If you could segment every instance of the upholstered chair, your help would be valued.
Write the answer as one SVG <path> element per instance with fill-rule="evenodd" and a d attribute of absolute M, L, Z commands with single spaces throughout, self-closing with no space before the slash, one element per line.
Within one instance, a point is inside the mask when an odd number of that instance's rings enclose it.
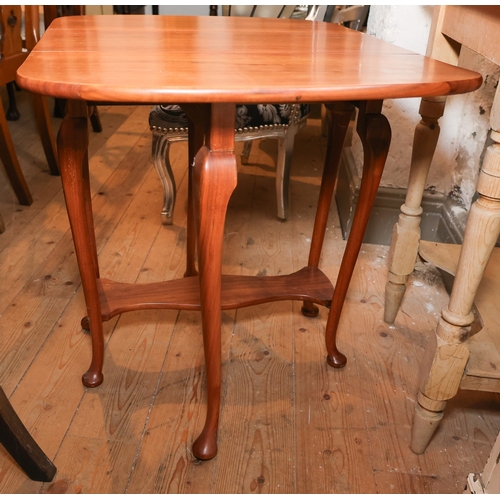
<path fill-rule="evenodd" d="M 253 139 L 270 138 L 278 139 L 278 150 L 276 182 L 277 214 L 279 218 L 286 219 L 288 215 L 289 197 L 289 181 L 293 147 L 295 134 L 305 125 L 310 110 L 310 106 L 282 103 L 272 104 L 241 104 L 236 107 L 235 141 L 246 141 L 241 158 L 242 163 L 247 163 Z M 187 140 L 187 118 L 180 106 L 174 104 L 166 106 L 155 106 L 149 115 L 149 122 L 153 135 L 153 160 L 162 184 L 164 193 L 164 204 L 161 215 L 163 224 L 171 224 L 175 202 L 176 187 L 169 157 L 169 149 L 172 142 Z M 292 18 L 307 20 L 315 20 L 319 6 L 278 6 L 270 5 L 248 6 L 233 5 L 235 6 L 223 6 L 223 15 Z"/>
<path fill-rule="evenodd" d="M 236 107 L 235 128 L 235 141 L 245 141 L 241 157 L 241 164 L 247 164 L 253 139 L 274 138 L 278 139 L 278 155 L 276 165 L 276 188 L 277 217 L 286 221 L 289 211 L 289 183 L 295 134 L 305 126 L 310 112 L 310 105 L 303 104 L 271 103 L 273 104 L 241 104 Z M 161 213 L 162 223 L 172 225 L 176 191 L 175 181 L 169 158 L 170 143 L 187 140 L 188 119 L 178 104 L 154 106 L 149 116 L 149 122 L 153 137 L 152 151 L 153 161 L 161 181 L 164 193 L 164 205 Z M 247 6 L 239 5 L 224 5 L 222 9 L 222 15 L 241 16 L 290 18 L 312 21 L 318 16 L 319 6 L 291 5 L 282 6 L 270 5 Z M 338 23 L 360 30 L 368 15 L 368 6 L 327 6 L 323 21 Z"/>
<path fill-rule="evenodd" d="M 267 104 L 260 105 L 237 105 L 236 118 L 235 141 L 246 141 L 241 156 L 241 163 L 246 164 L 248 160 L 253 139 L 274 138 L 278 139 L 278 151 L 276 181 L 277 213 L 279 218 L 286 219 L 288 215 L 289 183 L 293 146 L 296 133 L 305 125 L 309 111 L 309 105 Z M 187 118 L 178 105 L 161 106 L 157 105 L 150 113 L 149 122 L 153 135 L 153 160 L 162 184 L 164 193 L 164 205 L 161 215 L 163 224 L 172 224 L 173 211 L 175 202 L 176 185 L 169 158 L 169 149 L 172 142 L 187 140 Z"/>

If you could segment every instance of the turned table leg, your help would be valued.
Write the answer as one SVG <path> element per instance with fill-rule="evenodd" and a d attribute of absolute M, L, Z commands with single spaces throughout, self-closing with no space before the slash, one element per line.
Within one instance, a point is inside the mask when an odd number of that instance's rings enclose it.
<path fill-rule="evenodd" d="M 201 310 L 207 385 L 207 413 L 204 428 L 193 444 L 193 454 L 200 459 L 211 459 L 217 454 L 217 438 L 220 407 L 221 373 L 221 325 L 222 259 L 224 224 L 229 199 L 236 186 L 237 180 L 236 158 L 234 154 L 234 130 L 235 104 L 214 104 L 208 107 L 201 108 L 208 114 L 209 125 L 206 131 L 205 144 L 196 155 L 193 170 L 192 187 L 194 214 L 197 230 L 197 240 Z M 193 112 L 190 106 L 185 112 L 191 117 Z"/>
<path fill-rule="evenodd" d="M 422 119 L 416 128 L 414 138 L 408 186 L 405 202 L 401 207 L 401 213 L 398 221 L 394 226 L 388 260 L 388 279 L 385 292 L 385 300 L 384 321 L 389 324 L 393 324 L 405 292 L 408 276 L 413 272 L 417 256 L 420 237 L 420 226 L 422 209 L 421 204 L 426 181 L 439 136 L 440 130 L 438 120 L 443 114 L 445 105 L 445 97 L 422 99 L 419 111 Z"/>
<path fill-rule="evenodd" d="M 442 312 L 442 316 L 437 326 L 436 335 L 431 337 L 426 349 L 421 367 L 418 400 L 413 420 L 411 449 L 416 453 L 423 453 L 443 416 L 443 412 L 446 402 L 457 393 L 469 355 L 467 342 L 474 317 L 471 311 L 476 292 L 493 249 L 500 233 L 500 131 L 500 101 L 497 91 L 491 117 L 492 127 L 491 137 L 495 143 L 487 149 L 477 184 L 478 199 L 471 207 L 449 304 Z"/>
<path fill-rule="evenodd" d="M 104 345 L 101 309 L 97 284 L 99 273 L 92 214 L 88 159 L 88 111 L 85 103 L 75 102 L 68 102 L 69 112 L 67 116 L 63 121 L 58 136 L 58 148 L 62 182 L 65 199 L 87 308 L 87 316 L 92 338 L 92 360 L 89 368 L 82 378 L 84 384 L 88 387 L 94 387 L 100 385 L 103 380 L 102 368 L 104 353 Z"/>

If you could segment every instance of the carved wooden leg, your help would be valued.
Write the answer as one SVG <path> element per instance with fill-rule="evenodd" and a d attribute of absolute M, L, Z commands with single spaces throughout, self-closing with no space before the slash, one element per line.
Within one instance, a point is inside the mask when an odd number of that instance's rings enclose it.
<path fill-rule="evenodd" d="M 336 333 L 346 294 L 358 255 L 384 167 L 390 144 L 391 136 L 391 130 L 388 121 L 381 113 L 382 101 L 375 102 L 361 103 L 360 112 L 358 118 L 357 131 L 362 141 L 364 152 L 364 164 L 358 202 L 336 284 L 325 332 L 328 356 L 327 361 L 329 365 L 338 368 L 343 367 L 346 363 L 346 357 L 336 348 Z"/>
<path fill-rule="evenodd" d="M 289 208 L 290 194 L 289 189 L 293 151 L 295 136 L 298 131 L 298 126 L 294 123 L 290 123 L 289 129 L 288 129 L 284 138 L 278 138 L 278 155 L 277 160 L 276 183 L 277 213 L 278 218 L 284 220 L 288 219 L 289 213 Z"/>
<path fill-rule="evenodd" d="M 329 130 L 329 136 L 318 203 L 311 244 L 308 265 L 314 267 L 318 267 L 327 224 L 330 207 L 336 180 L 344 143 L 352 114 L 354 110 L 354 106 L 349 103 L 335 103 L 326 105 L 332 111 L 333 121 L 332 126 Z M 305 301 L 302 308 L 302 312 L 305 316 L 312 317 L 318 315 L 318 309 L 316 305 L 309 301 Z"/>
<path fill-rule="evenodd" d="M 87 308 L 87 314 L 92 337 L 92 360 L 89 369 L 82 377 L 84 385 L 88 387 L 94 387 L 100 385 L 103 380 L 102 370 L 104 351 L 104 345 L 101 310 L 97 285 L 96 281 L 99 275 L 92 219 L 88 173 L 87 149 L 88 145 L 88 132 L 87 109 L 84 103 L 74 102 L 68 102 L 70 112 L 61 125 L 58 137 L 58 145 L 62 184 L 78 262 Z"/>
<path fill-rule="evenodd" d="M 90 177 L 89 172 L 88 151 L 85 151 L 82 163 L 83 193 L 84 197 L 85 213 L 88 229 L 90 250 L 93 263 L 93 268 L 96 279 L 100 277 L 95 233 L 92 207 L 91 194 Z"/>
<path fill-rule="evenodd" d="M 2 388 L 0 386 L 0 442 L 29 477 L 31 479 L 35 481 L 42 481 L 47 482 L 52 480 L 56 472 L 56 468 L 34 440 L 19 418 L 9 401 Z"/>
<path fill-rule="evenodd" d="M 19 201 L 23 205 L 31 205 L 33 200 L 20 166 L 14 147 L 6 119 L 2 103 L 0 102 L 0 158 L 2 161 L 10 182 Z"/>
<path fill-rule="evenodd" d="M 41 95 L 33 94 L 33 105 L 37 127 L 48 164 L 51 175 L 59 175 L 56 146 L 49 115 L 48 107 L 46 97 Z"/>
<path fill-rule="evenodd" d="M 225 216 L 229 199 L 236 185 L 237 179 L 236 159 L 234 153 L 234 127 L 235 105 L 223 104 L 212 104 L 210 111 L 210 131 L 205 143 L 196 156 L 193 174 L 193 191 L 195 216 L 198 232 L 198 251 L 201 309 L 207 381 L 207 413 L 205 425 L 200 435 L 193 444 L 193 454 L 200 459 L 211 459 L 217 454 L 217 436 L 220 405 L 221 365 L 221 308 L 222 254 Z"/>
<path fill-rule="evenodd" d="M 249 141 L 244 141 L 243 148 L 240 158 L 241 164 L 246 165 L 248 164 L 248 160 L 250 155 L 253 142 L 252 140 L 247 140 Z"/>
<path fill-rule="evenodd" d="M 384 319 L 386 323 L 390 324 L 394 322 L 404 294 L 408 277 L 414 271 L 420 237 L 420 216 L 422 212 L 421 204 L 426 181 L 439 136 L 440 130 L 438 120 L 443 114 L 445 105 L 445 97 L 422 99 L 419 111 L 422 118 L 415 131 L 408 187 L 405 202 L 401 207 L 401 213 L 398 221 L 394 226 L 388 260 L 388 280 L 386 285 Z"/>
<path fill-rule="evenodd" d="M 478 181 L 477 190 L 480 195 L 479 199 L 472 205 L 468 219 L 455 279 L 448 307 L 444 308 L 436 332 L 428 344 L 421 367 L 420 380 L 420 391 L 413 421 L 411 448 L 415 453 L 420 454 L 424 452 L 443 415 L 445 403 L 457 393 L 469 355 L 466 342 L 474 317 L 471 311 L 475 295 L 492 251 L 500 233 L 500 144 L 495 144 L 487 149 Z M 493 131 L 491 135 L 493 139 L 500 142 L 500 133 Z"/>
<path fill-rule="evenodd" d="M 161 214 L 161 220 L 164 225 L 171 225 L 173 222 L 173 211 L 175 206 L 176 192 L 176 184 L 169 158 L 169 153 L 170 143 L 168 135 L 155 130 L 153 133 L 153 162 L 161 182 L 164 195 L 164 202 Z"/>

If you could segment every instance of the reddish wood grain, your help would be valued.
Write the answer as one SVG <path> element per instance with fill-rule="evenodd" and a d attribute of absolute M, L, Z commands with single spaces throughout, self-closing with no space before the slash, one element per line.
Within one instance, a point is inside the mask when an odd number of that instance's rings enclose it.
<path fill-rule="evenodd" d="M 337 25 L 284 19 L 172 16 L 76 16 L 56 19 L 18 72 L 18 81 L 21 86 L 33 92 L 56 97 L 94 101 L 153 103 L 162 102 L 262 102 L 262 95 L 269 102 L 282 102 L 372 99 L 456 94 L 477 89 L 483 80 L 479 74 L 430 59 L 363 34 Z"/>
<path fill-rule="evenodd" d="M 279 281 L 255 280 L 248 292 L 248 280 L 226 279 L 227 288 L 223 296 L 222 253 L 227 205 L 236 184 L 236 161 L 234 153 L 234 128 L 235 102 L 325 102 L 355 100 L 360 110 L 358 129 L 366 153 L 359 203 L 338 279 L 326 328 L 328 363 L 338 368 L 345 364 L 345 356 L 336 349 L 335 337 L 340 315 L 389 147 L 390 131 L 387 121 L 380 113 L 383 98 L 443 95 L 466 92 L 477 89 L 483 79 L 479 74 L 437 62 L 372 38 L 334 25 L 265 19 L 148 17 L 97 16 L 60 19 L 54 22 L 42 41 L 18 72 L 18 82 L 32 92 L 73 100 L 72 112 L 62 126 L 59 138 L 62 178 L 92 333 L 93 359 L 89 370 L 84 376 L 84 384 L 93 388 L 101 383 L 104 348 L 101 305 L 106 305 L 111 315 L 136 308 L 165 307 L 195 308 L 201 311 L 207 389 L 207 412 L 204 428 L 192 447 L 193 456 L 203 459 L 213 458 L 217 452 L 217 437 L 221 398 L 221 311 L 229 305 L 236 307 L 297 296 L 303 300 L 326 304 L 332 291 L 330 284 L 320 283 L 319 299 L 307 289 L 305 294 L 289 277 Z M 87 157 L 86 104 L 95 102 L 130 103 L 180 102 L 195 128 L 190 157 L 199 149 L 192 164 L 190 221 L 187 268 L 188 279 L 178 280 L 160 301 L 152 293 L 164 293 L 164 286 L 156 285 L 134 289 L 112 285 L 110 296 L 99 294 L 99 274 L 91 208 Z M 333 163 L 318 206 L 325 216 L 314 232 L 311 265 L 317 268 L 334 180 Z M 346 129 L 352 107 L 339 111 Z M 195 233 L 199 272 L 196 278 L 193 260 Z M 284 283 L 290 289 L 278 290 Z"/>
<path fill-rule="evenodd" d="M 285 300 L 302 300 L 307 299 L 324 306 L 329 306 L 333 292 L 333 287 L 328 279 L 318 268 L 306 267 L 293 274 L 281 276 L 240 276 L 222 275 L 222 286 L 221 309 L 225 310 L 251 306 L 267 302 Z M 103 319 L 107 320 L 116 315 L 128 311 L 144 309 L 173 309 L 200 310 L 200 290 L 197 276 L 172 281 L 143 284 L 132 284 L 120 283 L 105 279 L 99 280 L 98 283 Z"/>

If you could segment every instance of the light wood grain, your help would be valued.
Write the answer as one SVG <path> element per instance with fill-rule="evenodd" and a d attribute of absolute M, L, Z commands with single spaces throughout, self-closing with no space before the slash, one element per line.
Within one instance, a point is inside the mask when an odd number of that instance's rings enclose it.
<path fill-rule="evenodd" d="M 481 331 L 472 336 L 468 342 L 470 357 L 460 386 L 467 389 L 498 391 L 500 387 L 500 325 L 495 297 L 497 296 L 497 278 L 500 274 L 500 254 L 498 249 L 494 249 L 474 299 L 474 303 L 478 311 Z M 444 270 L 450 274 L 455 275 L 459 260 L 461 245 L 439 244 L 422 241 L 420 250 L 422 257 L 437 267 Z"/>
<path fill-rule="evenodd" d="M 498 45 L 500 42 L 497 26 L 500 19 L 500 10 L 497 5 L 482 5 L 464 7 L 450 6 L 444 7 L 445 11 L 440 31 L 451 39 L 472 49 L 497 64 L 500 64 L 500 58 L 498 52 Z"/>
<path fill-rule="evenodd" d="M 455 280 L 448 305 L 442 309 L 442 316 L 436 328 L 436 334 L 430 338 L 420 368 L 420 390 L 413 421 L 411 449 L 416 453 L 423 454 L 443 416 L 446 403 L 457 394 L 469 359 L 469 338 L 474 320 L 473 303 L 493 248 L 500 234 L 500 155 L 498 149 L 500 134 L 497 129 L 500 104 L 497 94 L 493 103 L 491 139 L 493 143 L 486 151 L 476 187 L 479 196 L 470 209 Z M 420 202 L 438 134 L 437 119 L 443 113 L 444 97 L 441 102 L 423 99 L 420 112 L 424 120 L 416 129 L 408 193 L 399 221 L 394 230 L 390 256 L 385 319 L 389 324 L 394 321 L 405 290 L 405 281 L 410 273 L 420 235 L 419 224 Z M 497 44 L 500 9 L 495 6 L 435 6 L 427 53 L 444 61 L 457 64 L 461 46 L 465 45 L 493 61 L 498 61 Z M 480 375 L 489 363 L 495 370 L 498 363 L 482 353 L 492 343 L 487 341 L 482 346 L 477 337 L 472 345 L 486 364 L 482 367 L 474 366 L 475 375 Z M 496 389 L 498 384 L 493 376 L 490 382 L 481 382 L 474 376 L 463 386 L 470 389 L 483 387 L 488 390 Z"/>
<path fill-rule="evenodd" d="M 422 99 L 419 112 L 423 118 L 415 129 L 410 171 L 405 202 L 401 207 L 401 213 L 397 222 L 394 226 L 391 238 L 391 247 L 388 258 L 388 266 L 389 270 L 385 301 L 384 319 L 386 323 L 393 324 L 404 294 L 408 277 L 414 269 L 417 256 L 420 237 L 420 216 L 423 211 L 421 204 L 428 173 L 437 143 L 440 131 L 438 120 L 444 113 L 445 97 Z"/>

